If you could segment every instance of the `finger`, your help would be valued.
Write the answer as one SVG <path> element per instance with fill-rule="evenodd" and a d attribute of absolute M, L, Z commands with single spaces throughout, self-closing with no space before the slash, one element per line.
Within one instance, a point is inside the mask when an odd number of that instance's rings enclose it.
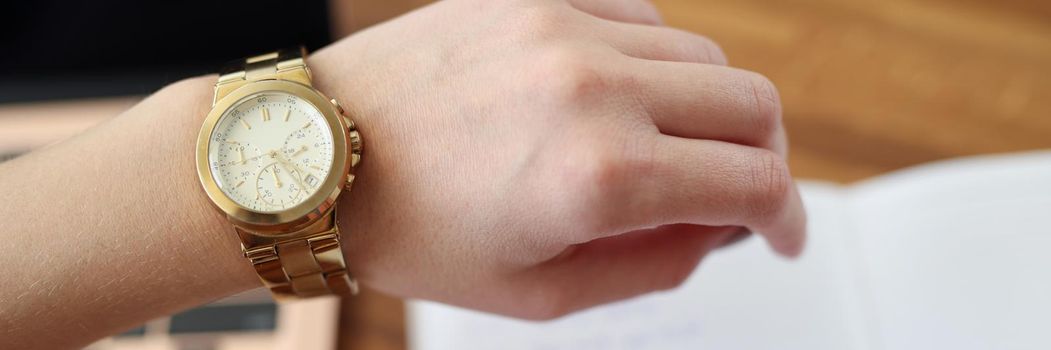
<path fill-rule="evenodd" d="M 600 30 L 596 31 L 602 35 L 604 41 L 626 55 L 642 59 L 723 65 L 727 65 L 727 58 L 719 45 L 707 37 L 686 31 L 668 27 L 642 25 L 609 21 L 602 21 Z"/>
<path fill-rule="evenodd" d="M 642 60 L 634 60 L 634 64 L 626 65 L 626 75 L 633 77 L 633 87 L 639 96 L 639 101 L 661 133 L 685 138 L 712 139 L 770 149 L 783 157 L 788 152 L 782 124 L 782 109 L 779 94 L 773 84 L 764 76 L 748 71 L 727 67 Z"/>
<path fill-rule="evenodd" d="M 669 225 L 656 228 L 636 231 L 617 236 L 600 239 L 576 246 L 570 252 L 540 266 L 528 280 L 532 289 L 538 286 L 545 291 L 535 301 L 537 308 L 544 311 L 540 318 L 549 318 L 592 306 L 632 297 L 654 291 L 670 289 L 678 286 L 688 278 L 703 257 L 731 237 L 739 229 L 730 227 L 715 228 L 690 225 Z"/>
<path fill-rule="evenodd" d="M 618 165 L 617 172 L 604 181 L 605 190 L 595 191 L 590 201 L 594 203 L 592 211 L 601 211 L 589 220 L 593 234 L 601 236 L 672 223 L 685 223 L 710 226 L 740 226 L 748 228 L 764 237 L 775 251 L 785 256 L 796 256 L 801 252 L 805 239 L 806 218 L 801 200 L 783 158 L 768 150 L 718 141 L 690 139 L 655 134 L 649 144 L 645 156 L 625 156 Z"/>
<path fill-rule="evenodd" d="M 663 25 L 663 20 L 658 10 L 653 4 L 646 0 L 569 0 L 569 2 L 574 8 L 597 17 L 615 21 L 651 25 Z"/>
<path fill-rule="evenodd" d="M 638 200 L 642 206 L 639 210 L 648 210 L 651 218 L 665 217 L 663 222 L 680 222 L 714 226 L 741 225 L 763 236 L 774 250 L 786 256 L 796 256 L 801 252 L 805 241 L 806 217 L 801 199 L 783 158 L 767 150 L 715 141 L 662 136 L 658 138 L 654 164 L 656 176 L 639 179 L 639 194 L 651 190 L 656 196 L 643 195 Z"/>

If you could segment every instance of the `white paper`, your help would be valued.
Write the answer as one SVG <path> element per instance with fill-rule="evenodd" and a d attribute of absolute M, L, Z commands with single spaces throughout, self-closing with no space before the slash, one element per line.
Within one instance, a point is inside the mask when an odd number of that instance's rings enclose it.
<path fill-rule="evenodd" d="M 874 333 L 885 349 L 1051 349 L 1051 152 L 986 157 L 941 163 L 876 179 L 856 186 L 852 191 L 855 231 L 865 249 L 864 268 L 868 279 L 867 296 L 876 319 Z"/>

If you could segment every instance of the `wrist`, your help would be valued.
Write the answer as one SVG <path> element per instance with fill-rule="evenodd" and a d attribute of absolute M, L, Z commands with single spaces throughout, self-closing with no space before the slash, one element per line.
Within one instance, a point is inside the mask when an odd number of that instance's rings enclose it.
<path fill-rule="evenodd" d="M 331 232 L 334 213 L 331 209 L 340 205 L 334 199 L 346 196 L 344 189 L 354 179 L 346 174 L 358 163 L 361 146 L 357 132 L 347 130 L 348 124 L 326 95 L 305 87 L 324 89 L 324 83 L 315 85 L 306 68 L 301 50 L 281 50 L 247 58 L 229 65 L 222 72 L 215 89 L 216 102 L 208 112 L 198 135 L 196 161 L 200 181 L 208 198 L 236 229 L 247 256 L 266 286 L 278 297 L 308 297 L 317 295 L 354 293 L 357 288 L 347 269 L 342 254 L 334 251 L 342 246 Z M 326 71 L 323 64 L 316 73 Z"/>
<path fill-rule="evenodd" d="M 335 213 L 341 233 L 342 246 L 348 270 L 360 283 L 368 284 L 370 278 L 365 267 L 368 263 L 366 240 L 361 239 L 363 229 L 374 215 L 369 212 L 372 208 L 367 201 L 377 176 L 369 175 L 377 170 L 377 161 L 373 157 L 381 156 L 380 147 L 374 147 L 382 136 L 370 121 L 375 112 L 365 106 L 364 102 L 368 97 L 363 92 L 369 89 L 364 70 L 358 69 L 360 62 L 347 62 L 341 58 L 346 56 L 346 48 L 336 48 L 342 45 L 353 45 L 352 39 L 346 39 L 318 51 L 308 57 L 308 65 L 312 72 L 312 82 L 317 90 L 339 102 L 362 136 L 364 159 L 354 170 L 355 175 L 352 190 L 344 193 L 340 196 Z"/>

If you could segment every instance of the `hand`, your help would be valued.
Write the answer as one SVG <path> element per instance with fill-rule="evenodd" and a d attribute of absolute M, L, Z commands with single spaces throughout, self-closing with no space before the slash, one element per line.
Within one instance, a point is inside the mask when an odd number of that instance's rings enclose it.
<path fill-rule="evenodd" d="M 760 233 L 778 253 L 794 256 L 803 248 L 806 217 L 784 159 L 786 150 L 778 94 L 768 79 L 754 73 L 728 67 L 720 48 L 704 37 L 661 26 L 656 10 L 642 0 L 520 0 L 516 1 L 446 0 L 357 34 L 316 53 L 310 60 L 318 87 L 340 100 L 363 132 L 366 152 L 353 190 L 340 205 L 340 220 L 351 270 L 368 286 L 400 296 L 429 299 L 518 317 L 546 319 L 587 307 L 681 284 L 704 255 L 746 228 Z"/>
<path fill-rule="evenodd" d="M 299 166 L 282 156 L 280 152 L 273 150 L 271 152 L 272 157 L 285 167 L 289 174 L 289 176 L 295 180 L 300 189 L 304 189 L 308 188 L 303 184 L 301 177 L 308 174 L 299 167 Z M 288 158 L 292 158 L 300 152 L 306 150 L 306 146 L 304 146 Z M 278 186 L 280 189 L 280 182 L 278 182 Z"/>

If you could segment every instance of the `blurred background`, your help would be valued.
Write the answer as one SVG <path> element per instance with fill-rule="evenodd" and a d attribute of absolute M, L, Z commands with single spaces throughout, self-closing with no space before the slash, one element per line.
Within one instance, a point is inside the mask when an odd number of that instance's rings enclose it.
<path fill-rule="evenodd" d="M 768 75 L 780 88 L 791 147 L 790 165 L 796 177 L 851 182 L 915 164 L 951 157 L 1051 147 L 1051 1 L 1002 0 L 800 0 L 766 1 L 652 0 L 662 11 L 668 24 L 706 35 L 721 44 L 733 65 Z M 297 3 L 292 21 L 262 36 L 246 32 L 236 37 L 217 37 L 217 27 L 243 25 L 248 28 L 274 8 L 289 7 L 283 0 L 256 0 L 249 8 L 234 2 L 192 0 L 176 4 L 130 1 L 61 2 L 40 1 L 6 4 L 0 27 L 5 54 L 0 55 L 0 161 L 72 135 L 114 116 L 162 86 L 188 76 L 213 72 L 225 61 L 300 43 L 313 50 L 360 29 L 430 3 L 422 0 L 358 0 L 306 1 Z M 340 308 L 337 345 L 343 349 L 405 349 L 404 303 L 396 299 L 366 291 L 361 297 L 345 300 Z"/>

